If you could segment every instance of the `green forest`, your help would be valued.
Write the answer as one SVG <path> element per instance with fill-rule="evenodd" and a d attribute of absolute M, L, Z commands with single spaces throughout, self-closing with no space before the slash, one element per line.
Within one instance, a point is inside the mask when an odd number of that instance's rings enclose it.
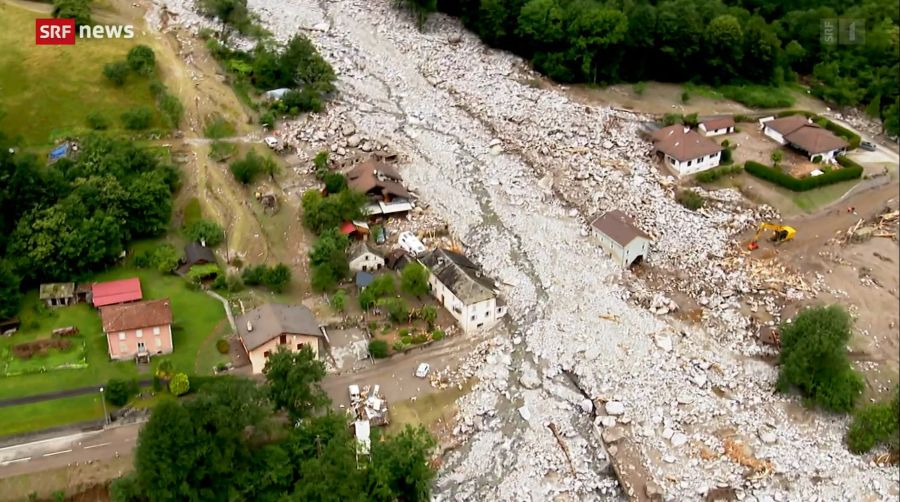
<path fill-rule="evenodd" d="M 900 8 L 895 0 L 785 0 L 730 0 L 726 1 L 690 0 L 635 1 L 631 0 L 409 0 L 405 3 L 419 13 L 436 9 L 457 17 L 488 44 L 512 51 L 532 61 L 535 69 L 560 82 L 584 82 L 596 84 L 645 81 L 692 82 L 716 86 L 750 84 L 776 86 L 798 83 L 807 85 L 814 95 L 834 105 L 861 107 L 871 116 L 882 119 L 886 131 L 898 135 L 898 90 L 900 83 L 898 28 Z"/>
<path fill-rule="evenodd" d="M 21 152 L 12 141 L 0 138 L 0 256 L 0 319 L 15 315 L 20 305 L 22 286 L 45 281 L 66 281 L 78 279 L 105 268 L 119 258 L 129 240 L 163 234 L 168 227 L 172 209 L 172 194 L 179 184 L 179 173 L 175 167 L 165 162 L 156 151 L 110 135 L 95 133 L 82 139 L 77 160 L 63 158 L 50 165 L 33 154 Z"/>

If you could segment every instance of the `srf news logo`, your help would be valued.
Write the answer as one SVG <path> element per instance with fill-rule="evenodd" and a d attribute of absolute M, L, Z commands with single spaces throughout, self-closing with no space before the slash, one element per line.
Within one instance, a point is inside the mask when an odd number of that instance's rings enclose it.
<path fill-rule="evenodd" d="M 76 40 L 76 25 L 74 19 L 39 18 L 35 20 L 35 41 L 37 45 L 74 45 Z M 82 25 L 77 28 L 77 35 L 81 38 L 123 38 L 130 39 L 134 37 L 134 29 L 132 25 L 96 25 L 92 26 Z"/>

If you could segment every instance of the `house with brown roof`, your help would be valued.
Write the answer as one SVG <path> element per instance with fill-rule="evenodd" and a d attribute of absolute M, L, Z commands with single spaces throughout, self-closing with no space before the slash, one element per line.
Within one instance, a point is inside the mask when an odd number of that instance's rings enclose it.
<path fill-rule="evenodd" d="M 764 134 L 783 145 L 787 145 L 799 151 L 813 161 L 818 157 L 821 161 L 831 161 L 837 156 L 843 153 L 849 145 L 845 140 L 814 123 L 808 118 L 802 115 L 792 115 L 775 119 L 764 119 L 760 121 Z"/>
<path fill-rule="evenodd" d="M 295 353 L 305 346 L 310 347 L 317 358 L 323 349 L 323 340 L 325 336 L 312 312 L 306 306 L 269 303 L 237 316 L 236 325 L 240 341 L 250 360 L 253 374 L 261 374 L 269 357 L 281 347 Z"/>
<path fill-rule="evenodd" d="M 709 137 L 733 133 L 735 128 L 735 122 L 733 116 L 723 116 L 721 117 L 713 117 L 702 120 L 698 125 L 698 131 L 704 136 Z"/>
<path fill-rule="evenodd" d="M 107 338 L 110 359 L 119 360 L 138 358 L 148 358 L 152 355 L 172 353 L 173 349 L 172 332 L 172 315 L 169 299 L 156 300 L 112 305 L 101 307 L 100 312 L 103 330 Z"/>
<path fill-rule="evenodd" d="M 616 263 L 623 267 L 629 267 L 643 261 L 649 252 L 649 246 L 652 241 L 651 237 L 638 227 L 633 220 L 620 210 L 612 210 L 597 218 L 591 224 L 595 235 L 599 238 L 601 245 L 613 258 Z"/>
<path fill-rule="evenodd" d="M 714 141 L 683 125 L 672 125 L 653 132 L 654 150 L 657 155 L 661 156 L 665 164 L 671 168 L 677 175 L 682 176 L 717 167 L 721 159 L 721 152 L 724 148 Z"/>
<path fill-rule="evenodd" d="M 377 200 L 388 202 L 396 198 L 407 199 L 411 196 L 401 183 L 403 179 L 394 167 L 387 163 L 375 160 L 367 160 L 357 165 L 346 173 L 348 185 L 351 189 L 373 197 Z"/>

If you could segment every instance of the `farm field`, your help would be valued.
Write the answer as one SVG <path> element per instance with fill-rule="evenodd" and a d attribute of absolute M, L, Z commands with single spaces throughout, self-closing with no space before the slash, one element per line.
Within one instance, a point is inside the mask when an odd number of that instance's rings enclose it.
<path fill-rule="evenodd" d="M 143 105 L 155 109 L 147 78 L 131 75 L 123 87 L 116 88 L 104 78 L 102 71 L 104 64 L 123 59 L 130 48 L 143 42 L 138 29 L 133 39 L 79 39 L 75 45 L 59 46 L 36 45 L 34 37 L 35 18 L 49 17 L 50 4 L 46 5 L 46 11 L 33 10 L 19 4 L 0 2 L 0 66 L 0 95 L 3 99 L 0 109 L 0 130 L 10 137 L 22 137 L 25 146 L 38 148 L 50 146 L 56 139 L 87 128 L 86 117 L 91 111 L 103 114 L 109 120 L 111 129 L 119 128 L 119 116 L 128 109 Z"/>

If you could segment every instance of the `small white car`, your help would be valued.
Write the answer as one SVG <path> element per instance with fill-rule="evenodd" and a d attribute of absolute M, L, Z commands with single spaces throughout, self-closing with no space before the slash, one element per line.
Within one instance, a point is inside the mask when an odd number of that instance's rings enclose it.
<path fill-rule="evenodd" d="M 264 140 L 265 144 L 269 147 L 273 149 L 277 148 L 279 144 L 279 142 L 277 138 L 273 136 L 268 136 L 264 138 Z"/>
<path fill-rule="evenodd" d="M 422 363 L 416 368 L 415 376 L 419 378 L 426 378 L 430 370 L 430 365 L 427 363 Z"/>

